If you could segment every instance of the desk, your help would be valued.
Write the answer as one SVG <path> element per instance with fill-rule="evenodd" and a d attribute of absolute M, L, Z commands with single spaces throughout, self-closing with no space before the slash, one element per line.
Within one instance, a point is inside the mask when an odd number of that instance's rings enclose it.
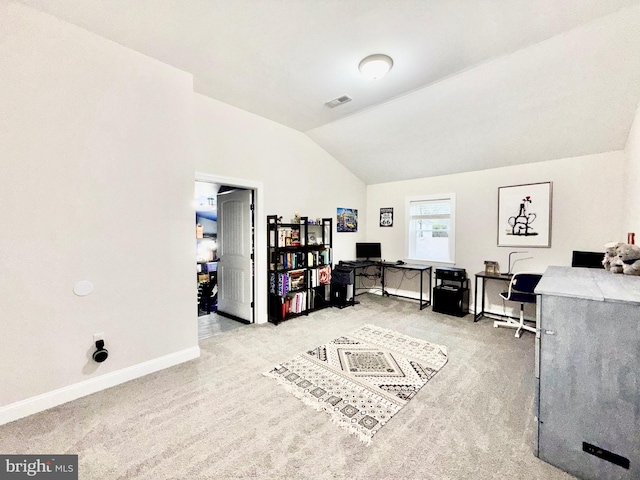
<path fill-rule="evenodd" d="M 388 262 L 381 262 L 378 264 L 381 268 L 381 283 L 383 295 L 394 296 L 416 300 L 419 300 L 419 309 L 421 310 L 431 305 L 431 299 L 432 291 L 431 287 L 432 281 L 432 267 L 430 266 L 414 264 L 399 264 Z M 416 271 L 420 273 L 420 286 L 419 299 L 411 297 L 395 294 L 391 294 L 385 290 L 385 271 L 389 269 Z M 428 271 L 428 300 L 423 300 L 424 273 Z"/>
<path fill-rule="evenodd" d="M 368 261 L 339 261 L 337 265 L 341 265 L 351 267 L 355 269 L 364 268 L 371 266 L 379 266 L 380 262 Z"/>
<path fill-rule="evenodd" d="M 355 305 L 355 296 L 359 295 L 367 292 L 357 293 L 357 289 L 362 289 L 362 287 L 357 287 L 357 278 L 361 276 L 369 277 L 367 276 L 371 276 L 365 272 L 368 267 L 376 267 L 376 272 L 379 267 L 378 262 L 370 261 L 352 261 L 339 261 L 337 266 L 351 268 L 353 271 L 354 280 L 353 289 L 353 296 L 351 305 Z M 373 275 L 376 279 L 380 275 L 377 273 Z M 357 273 L 359 269 L 362 273 Z M 368 290 L 370 288 L 364 287 Z"/>
<path fill-rule="evenodd" d="M 364 262 L 350 261 L 340 261 L 339 265 L 349 266 L 355 269 L 360 269 L 372 266 L 380 268 L 381 274 L 381 281 L 382 295 L 399 297 L 411 299 L 419 301 L 419 309 L 421 310 L 431 305 L 432 285 L 432 266 L 413 264 L 397 264 L 394 262 L 378 262 L 368 261 Z M 385 274 L 388 269 L 393 270 L 406 270 L 419 272 L 420 276 L 420 287 L 419 298 L 412 297 L 389 293 L 385 288 Z M 423 295 L 424 285 L 424 273 L 428 272 L 428 299 L 425 300 Z"/>
<path fill-rule="evenodd" d="M 485 285 L 487 280 L 503 281 L 504 282 L 509 283 L 512 277 L 510 274 L 490 274 L 483 271 L 475 274 L 474 301 L 474 322 L 477 322 L 486 313 L 490 314 L 493 312 L 485 312 Z M 479 311 L 477 307 L 478 301 L 478 282 L 481 278 L 482 280 L 481 308 Z M 504 315 L 497 314 L 493 314 L 502 316 Z"/>

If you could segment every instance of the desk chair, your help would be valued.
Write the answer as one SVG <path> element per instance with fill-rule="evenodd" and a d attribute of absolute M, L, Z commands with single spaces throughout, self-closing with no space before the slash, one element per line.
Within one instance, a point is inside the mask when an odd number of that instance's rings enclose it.
<path fill-rule="evenodd" d="M 514 274 L 510 281 L 508 291 L 500 294 L 503 300 L 511 301 L 520 303 L 520 321 L 518 322 L 513 319 L 509 318 L 505 321 L 494 321 L 494 328 L 501 327 L 516 328 L 515 338 L 519 338 L 523 329 L 535 333 L 537 328 L 524 324 L 524 303 L 536 303 L 536 295 L 533 293 L 542 276 L 541 274 L 527 273 L 522 272 Z"/>

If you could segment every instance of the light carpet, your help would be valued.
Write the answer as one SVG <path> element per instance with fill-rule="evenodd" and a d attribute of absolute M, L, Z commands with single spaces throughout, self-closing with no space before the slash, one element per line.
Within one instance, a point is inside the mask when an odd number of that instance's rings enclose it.
<path fill-rule="evenodd" d="M 416 395 L 419 390 L 447 363 L 447 352 L 445 347 L 373 325 L 365 325 L 357 330 L 306 352 L 278 365 L 264 375 L 274 378 L 288 391 L 308 405 L 329 415 L 332 421 L 356 436 L 365 443 L 369 443 L 377 432 Z"/>
<path fill-rule="evenodd" d="M 576 480 L 569 475 L 535 457 L 533 450 L 535 433 L 534 406 L 534 334 L 526 334 L 517 340 L 510 329 L 495 329 L 488 318 L 474 323 L 472 314 L 462 318 L 420 310 L 416 302 L 370 294 L 358 296 L 359 304 L 345 309 L 328 308 L 275 325 L 269 324 L 243 326 L 211 337 L 201 342 L 201 358 L 133 380 L 0 427 L 0 451 L 4 454 L 79 454 L 79 479 L 86 480 L 503 480 Z M 291 395 L 262 373 L 282 361 L 369 323 L 448 347 L 448 363 L 367 445 Z M 185 318 L 185 327 L 196 319 Z"/>

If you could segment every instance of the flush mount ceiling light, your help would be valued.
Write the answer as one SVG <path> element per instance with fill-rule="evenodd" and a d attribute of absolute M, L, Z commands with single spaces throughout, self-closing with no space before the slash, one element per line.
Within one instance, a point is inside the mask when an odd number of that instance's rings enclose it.
<path fill-rule="evenodd" d="M 366 57 L 359 63 L 359 69 L 362 75 L 369 80 L 377 80 L 386 74 L 393 67 L 393 61 L 391 57 L 383 54 L 375 54 Z"/>

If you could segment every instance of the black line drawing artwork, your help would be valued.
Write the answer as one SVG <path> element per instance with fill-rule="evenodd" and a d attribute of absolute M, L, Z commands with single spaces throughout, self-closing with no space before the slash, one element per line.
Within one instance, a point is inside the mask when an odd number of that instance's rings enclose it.
<path fill-rule="evenodd" d="M 551 244 L 552 182 L 542 182 L 538 183 L 498 187 L 498 213 L 497 246 L 502 247 L 542 247 L 549 248 Z"/>
<path fill-rule="evenodd" d="M 535 220 L 537 216 L 535 213 L 527 211 L 528 204 L 532 204 L 531 196 L 526 196 L 521 201 L 519 208 L 519 212 L 517 215 L 509 217 L 508 223 L 511 227 L 511 231 L 506 233 L 507 235 L 526 236 L 535 236 L 539 234 L 532 229 L 531 225 Z"/>

